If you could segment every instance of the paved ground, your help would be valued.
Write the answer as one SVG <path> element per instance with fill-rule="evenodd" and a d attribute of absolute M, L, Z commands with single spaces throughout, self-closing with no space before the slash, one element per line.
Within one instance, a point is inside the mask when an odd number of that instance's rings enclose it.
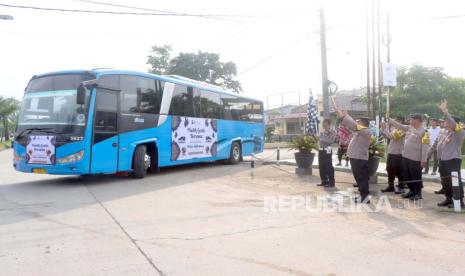
<path fill-rule="evenodd" d="M 408 205 L 393 195 L 388 199 L 393 209 L 379 212 L 336 212 L 306 209 L 295 201 L 296 210 L 288 209 L 290 200 L 311 196 L 331 196 L 328 201 L 347 194 L 351 184 L 338 184 L 338 189 L 326 190 L 316 187 L 318 176 L 296 177 L 291 166 L 257 166 L 252 177 L 248 162 L 233 166 L 210 164 L 168 169 L 142 180 L 110 176 L 85 179 L 74 177 L 60 177 L 15 173 L 11 167 L 12 152 L 8 150 L 0 153 L 0 275 L 255 275 L 465 275 L 465 215 L 440 210 L 433 205 L 442 198 L 431 193 L 439 185 L 426 182 L 424 203 L 422 207 Z M 352 177 L 345 173 L 337 173 L 337 180 L 351 183 Z M 270 199 L 282 200 L 279 211 L 270 207 Z M 382 185 L 374 185 L 372 190 L 375 195 Z"/>

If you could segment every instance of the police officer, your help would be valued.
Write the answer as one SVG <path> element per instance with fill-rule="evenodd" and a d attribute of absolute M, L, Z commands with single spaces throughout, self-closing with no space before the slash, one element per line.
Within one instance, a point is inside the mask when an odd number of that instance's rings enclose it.
<path fill-rule="evenodd" d="M 458 172 L 459 190 L 459 196 L 461 205 L 464 206 L 463 197 L 464 199 L 464 193 L 463 184 L 461 180 L 461 175 L 460 171 L 461 167 L 461 146 L 465 135 L 465 131 L 458 117 L 453 117 L 448 113 L 446 100 L 442 100 L 439 107 L 445 118 L 444 126 L 448 133 L 440 138 L 442 139 L 438 143 L 438 150 L 440 162 L 440 170 L 443 181 L 444 192 L 446 199 L 442 202 L 438 203 L 439 207 L 448 206 L 452 207 L 452 198 L 453 194 L 451 173 L 455 171 Z"/>
<path fill-rule="evenodd" d="M 434 191 L 435 194 L 443 194 L 445 193 L 444 184 L 444 180 L 442 177 L 444 174 L 443 168 L 441 168 L 440 164 L 441 150 L 438 146 L 439 142 L 440 142 L 447 136 L 447 132 L 448 132 L 444 127 L 444 120 L 440 119 L 438 121 L 440 124 L 441 129 L 438 137 L 435 142 L 430 149 L 427 156 L 431 156 L 433 150 L 434 152 L 435 150 L 438 158 L 438 171 L 440 175 L 440 177 L 441 189 L 437 191 Z"/>
<path fill-rule="evenodd" d="M 422 178 L 422 168 L 426 167 L 427 154 L 429 149 L 429 137 L 428 132 L 424 129 L 422 124 L 423 118 L 421 114 L 412 114 L 410 117 L 410 125 L 404 125 L 392 119 L 388 119 L 389 123 L 396 128 L 406 131 L 406 135 L 405 139 L 404 148 L 402 152 L 403 167 L 404 171 L 403 177 L 406 182 L 409 189 L 409 192 L 403 194 L 402 197 L 414 200 L 422 199 L 421 191 L 423 187 Z"/>
<path fill-rule="evenodd" d="M 360 203 L 370 203 L 368 196 L 369 194 L 369 184 L 368 161 L 368 150 L 371 140 L 371 132 L 368 127 L 369 125 L 369 118 L 360 118 L 356 121 L 344 110 L 337 110 L 337 116 L 342 119 L 342 124 L 354 132 L 348 147 L 348 154 L 354 178 L 355 178 L 360 194 Z"/>
<path fill-rule="evenodd" d="M 380 191 L 383 192 L 395 192 L 399 194 L 404 192 L 404 186 L 402 174 L 402 153 L 404 146 L 406 132 L 402 130 L 397 128 L 392 127 L 390 132 L 386 126 L 386 123 L 382 122 L 381 125 L 382 135 L 386 138 L 390 140 L 387 151 L 388 153 L 386 165 L 386 169 L 388 174 L 388 187 Z M 401 116 L 396 118 L 396 122 L 403 124 L 405 119 Z M 394 185 L 394 181 L 396 176 L 399 182 L 397 191 L 395 191 Z"/>
<path fill-rule="evenodd" d="M 328 117 L 323 120 L 323 130 L 320 134 L 319 139 L 319 151 L 318 156 L 320 179 L 321 177 L 321 183 L 317 186 L 331 187 L 335 186 L 334 172 L 334 168 L 332 162 L 332 149 L 331 144 L 335 143 L 337 135 L 335 131 L 331 129 L 331 121 Z"/>

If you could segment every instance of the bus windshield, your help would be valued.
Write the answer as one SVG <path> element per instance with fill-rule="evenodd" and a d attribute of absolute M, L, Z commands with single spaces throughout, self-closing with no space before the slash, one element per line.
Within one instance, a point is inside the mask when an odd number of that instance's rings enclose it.
<path fill-rule="evenodd" d="M 77 88 L 83 79 L 80 75 L 60 75 L 40 78 L 31 81 L 24 97 L 18 123 L 18 131 L 35 127 L 44 127 L 51 128 L 54 132 L 64 134 L 82 134 L 85 128 L 88 108 L 89 98 L 90 93 L 87 91 L 86 103 L 82 105 L 76 104 Z"/>

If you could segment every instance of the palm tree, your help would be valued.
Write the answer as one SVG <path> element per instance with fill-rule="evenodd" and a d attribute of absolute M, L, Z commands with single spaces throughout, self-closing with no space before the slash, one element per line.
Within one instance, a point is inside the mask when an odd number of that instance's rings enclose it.
<path fill-rule="evenodd" d="M 12 115 L 16 113 L 19 108 L 19 103 L 16 99 L 12 98 L 5 98 L 0 96 L 0 119 L 3 124 L 4 130 L 3 136 L 4 136 L 5 141 L 9 141 L 9 125 L 11 118 Z"/>

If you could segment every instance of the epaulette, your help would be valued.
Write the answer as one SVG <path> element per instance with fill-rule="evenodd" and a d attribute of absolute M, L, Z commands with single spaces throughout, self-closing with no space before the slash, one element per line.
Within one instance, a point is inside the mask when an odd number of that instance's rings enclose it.
<path fill-rule="evenodd" d="M 460 122 L 461 123 L 457 123 L 454 130 L 456 131 L 454 132 L 459 132 L 463 129 L 465 129 L 465 125 L 464 124 Z"/>
<path fill-rule="evenodd" d="M 393 140 L 398 140 L 402 138 L 406 135 L 404 131 L 398 129 L 394 129 L 392 133 Z"/>
<path fill-rule="evenodd" d="M 428 144 L 429 146 L 430 142 L 430 136 L 428 132 L 427 131 L 423 134 L 422 139 L 422 144 Z"/>
<path fill-rule="evenodd" d="M 364 126 L 357 124 L 356 129 L 358 131 L 360 131 L 367 128 L 368 127 Z"/>

